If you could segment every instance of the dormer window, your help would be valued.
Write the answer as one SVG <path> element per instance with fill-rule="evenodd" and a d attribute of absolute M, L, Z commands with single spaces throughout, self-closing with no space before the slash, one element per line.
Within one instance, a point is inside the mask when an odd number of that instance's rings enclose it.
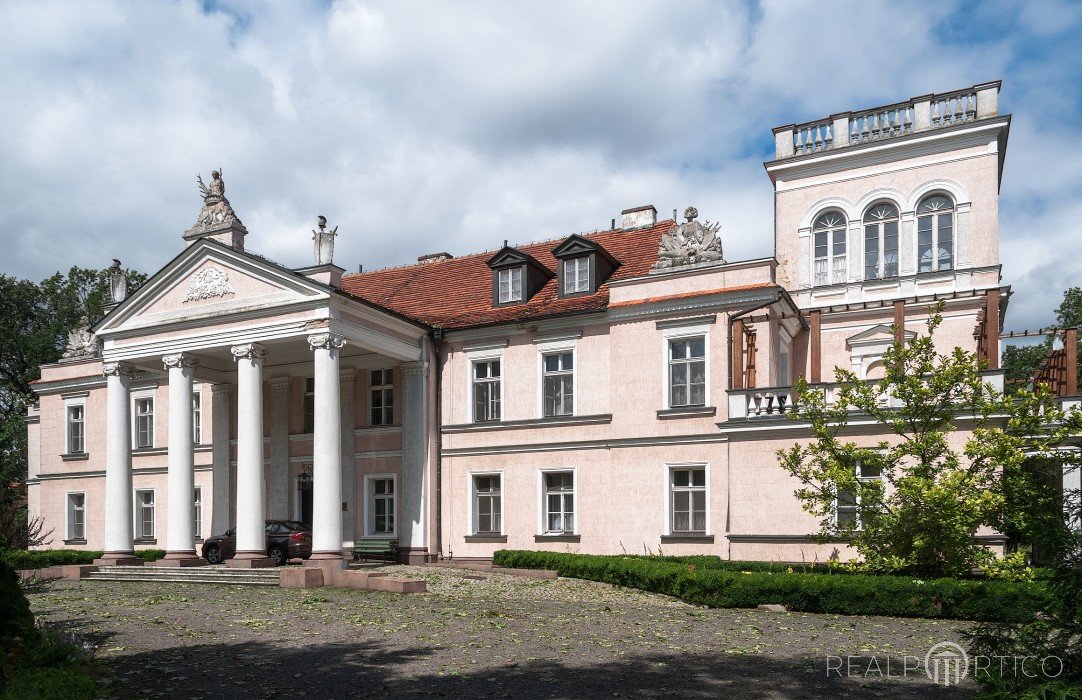
<path fill-rule="evenodd" d="M 498 304 L 516 303 L 523 301 L 523 267 L 516 267 L 497 271 L 498 281 Z"/>
<path fill-rule="evenodd" d="M 564 295 L 568 295 L 590 291 L 590 257 L 580 257 L 563 261 L 563 274 L 562 279 Z"/>
<path fill-rule="evenodd" d="M 588 294 L 593 294 L 618 266 L 617 261 L 595 242 L 580 235 L 572 235 L 551 251 L 559 265 L 559 296 L 564 297 Z"/>

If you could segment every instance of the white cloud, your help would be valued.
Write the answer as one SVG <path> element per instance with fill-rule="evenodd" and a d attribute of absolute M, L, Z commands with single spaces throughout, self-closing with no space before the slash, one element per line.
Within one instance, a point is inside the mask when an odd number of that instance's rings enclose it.
<path fill-rule="evenodd" d="M 466 252 L 608 226 L 622 208 L 650 202 L 663 213 L 695 203 L 706 217 L 722 221 L 728 259 L 768 255 L 772 246 L 773 196 L 760 162 L 769 156 L 772 126 L 1003 76 L 1003 104 L 1016 113 L 1002 194 L 1004 279 L 1015 286 L 1011 326 L 1045 323 L 1064 284 L 1082 284 L 1082 263 L 1059 253 L 1076 246 L 1082 151 L 1070 145 L 1079 133 L 1079 55 L 1069 40 L 1082 22 L 1077 11 L 1049 6 L 939 4 L 770 2 L 755 7 L 734 3 L 403 3 L 399 2 L 215 3 L 210 10 L 194 1 L 128 3 L 100 2 L 11 2 L 0 5 L 0 184 L 0 271 L 36 279 L 73 264 L 103 267 L 112 257 L 151 272 L 175 254 L 199 207 L 193 174 L 223 166 L 230 199 L 250 230 L 249 246 L 288 265 L 306 264 L 315 214 L 325 214 L 341 229 L 339 261 L 371 267 L 400 264 L 432 251 Z"/>

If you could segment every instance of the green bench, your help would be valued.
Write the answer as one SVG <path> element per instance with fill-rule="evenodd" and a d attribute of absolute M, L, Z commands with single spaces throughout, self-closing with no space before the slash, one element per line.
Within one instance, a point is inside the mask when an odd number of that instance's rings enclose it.
<path fill-rule="evenodd" d="M 355 542 L 352 551 L 353 562 L 368 558 L 378 558 L 393 562 L 397 559 L 398 544 L 397 540 L 387 539 L 363 539 Z"/>

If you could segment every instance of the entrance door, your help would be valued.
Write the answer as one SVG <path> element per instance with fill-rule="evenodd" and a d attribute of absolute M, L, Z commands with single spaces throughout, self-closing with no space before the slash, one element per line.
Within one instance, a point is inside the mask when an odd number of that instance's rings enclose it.
<path fill-rule="evenodd" d="M 312 477 L 307 477 L 303 476 L 298 478 L 299 512 L 299 520 L 310 528 L 312 524 L 313 502 Z"/>

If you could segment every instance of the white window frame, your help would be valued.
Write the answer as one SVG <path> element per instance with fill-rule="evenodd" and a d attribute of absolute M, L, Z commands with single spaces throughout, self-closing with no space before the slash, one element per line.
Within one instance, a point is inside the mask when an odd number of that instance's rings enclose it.
<path fill-rule="evenodd" d="M 302 434 L 312 434 L 314 430 L 315 383 L 314 377 L 303 377 L 302 383 Z M 313 409 L 311 413 L 306 409 L 310 398 Z M 308 425 L 308 416 L 312 415 L 312 425 Z M 312 390 L 308 391 L 309 382 L 311 382 Z"/>
<path fill-rule="evenodd" d="M 779 346 L 777 372 L 777 386 L 782 387 L 792 386 L 792 378 L 793 374 L 792 369 L 792 342 L 786 331 L 783 328 L 779 334 Z M 782 362 L 782 358 L 785 358 L 785 363 Z"/>
<path fill-rule="evenodd" d="M 865 477 L 861 476 L 861 470 L 863 465 L 862 460 L 857 460 L 855 467 L 854 467 L 857 480 L 861 482 L 871 482 L 878 481 L 883 482 L 885 490 L 886 484 L 885 478 L 881 468 L 879 476 L 875 477 Z M 855 531 L 863 531 L 863 524 L 860 517 L 860 494 L 858 490 L 854 495 L 854 505 L 846 507 L 853 509 L 854 522 L 856 523 Z M 833 526 L 837 529 L 839 525 L 839 498 L 837 488 L 835 487 Z"/>
<path fill-rule="evenodd" d="M 860 225 L 860 237 L 863 255 L 860 263 L 862 279 L 866 281 L 875 281 L 892 280 L 898 278 L 901 272 L 900 268 L 902 243 L 901 218 L 901 209 L 896 202 L 889 200 L 880 200 L 866 208 L 861 218 Z M 893 275 L 886 275 L 886 243 L 887 237 L 886 226 L 891 223 L 895 225 L 896 246 L 895 250 L 896 260 L 894 264 L 895 268 Z M 869 276 L 867 271 L 868 237 L 868 227 L 874 227 L 876 244 L 876 267 L 875 276 Z M 881 206 L 888 206 L 894 209 L 894 218 L 869 219 L 871 212 Z"/>
<path fill-rule="evenodd" d="M 499 385 L 500 399 L 500 420 L 483 422 L 495 424 L 507 420 L 505 403 L 507 370 L 503 348 L 495 350 L 479 350 L 466 353 L 467 365 L 466 378 L 466 394 L 467 422 L 472 423 L 478 422 L 475 415 L 473 390 L 474 384 L 474 363 L 479 362 L 487 362 L 493 360 L 500 360 L 501 372 Z"/>
<path fill-rule="evenodd" d="M 65 400 L 65 446 L 66 454 L 86 454 L 87 424 L 87 418 L 86 397 L 80 397 L 75 399 L 69 399 Z M 73 423 L 71 416 L 71 412 L 73 408 L 77 408 L 81 409 L 81 420 L 77 422 L 81 425 L 80 445 L 78 450 L 74 449 L 72 429 Z"/>
<path fill-rule="evenodd" d="M 711 468 L 709 462 L 689 462 L 685 463 L 666 463 L 663 470 L 665 502 L 665 517 L 664 532 L 670 536 L 708 537 L 713 535 L 711 512 L 712 514 L 711 501 L 712 496 L 711 481 Z M 699 469 L 704 470 L 705 532 L 689 531 L 673 531 L 673 494 L 672 475 L 674 471 L 684 470 Z"/>
<path fill-rule="evenodd" d="M 918 274 L 933 274 L 939 272 L 950 272 L 958 268 L 959 234 L 959 222 L 958 215 L 959 204 L 957 198 L 947 192 L 939 191 L 931 191 L 922 195 L 914 208 L 913 241 L 914 258 L 916 262 L 915 268 Z M 938 267 L 939 234 L 940 230 L 939 222 L 942 215 L 950 213 L 951 219 L 951 254 L 949 267 L 942 269 Z M 935 266 L 929 271 L 921 271 L 920 240 L 920 224 L 922 218 L 931 218 L 931 232 L 932 236 L 931 249 L 935 254 L 933 261 Z M 925 201 L 936 196 L 941 196 L 950 201 L 952 206 L 949 210 L 939 210 L 933 213 L 921 213 L 920 208 Z"/>
<path fill-rule="evenodd" d="M 563 296 L 586 293 L 590 292 L 590 255 L 562 260 L 563 274 L 562 280 L 563 288 Z M 570 274 L 573 269 L 574 275 Z"/>
<path fill-rule="evenodd" d="M 483 537 L 489 536 L 496 537 L 505 536 L 506 522 L 504 517 L 506 497 L 506 483 L 503 471 L 480 471 L 467 473 L 468 513 L 468 536 Z M 500 508 L 499 512 L 500 524 L 500 531 L 478 531 L 477 524 L 477 504 L 476 477 L 498 477 L 500 481 Z"/>
<path fill-rule="evenodd" d="M 699 325 L 665 329 L 662 333 L 661 356 L 662 360 L 661 365 L 662 404 L 665 409 L 674 408 L 671 404 L 669 357 L 669 348 L 671 340 L 681 340 L 700 336 L 704 338 L 704 361 L 705 365 L 704 380 L 705 402 L 703 406 L 680 406 L 675 408 L 686 408 L 693 409 L 714 407 L 712 399 L 711 370 L 711 337 L 710 332 L 713 324 L 703 324 Z"/>
<path fill-rule="evenodd" d="M 836 209 L 828 209 L 818 213 L 812 220 L 812 225 L 810 231 L 810 249 L 811 253 L 810 268 L 810 278 L 813 287 L 823 287 L 847 282 L 849 275 L 848 271 L 850 247 L 849 221 L 846 213 Z M 825 258 L 827 262 L 827 280 L 822 282 L 816 280 L 816 234 L 821 232 L 827 233 L 827 254 Z M 830 213 L 835 213 L 842 217 L 844 223 L 840 228 L 836 226 L 829 228 L 816 229 L 815 225 L 821 217 Z M 845 246 L 845 252 L 840 255 L 834 254 L 835 234 L 840 230 Z M 839 257 L 843 261 L 840 267 L 841 279 L 836 279 L 835 273 L 839 268 L 836 261 Z"/>
<path fill-rule="evenodd" d="M 133 530 L 135 541 L 150 540 L 156 540 L 157 520 L 157 502 L 156 493 L 154 488 L 135 488 L 133 491 L 133 509 L 134 517 Z M 151 493 L 151 504 L 152 520 L 151 518 L 152 531 L 149 535 L 142 531 L 141 526 L 142 522 L 141 519 L 139 493 Z"/>
<path fill-rule="evenodd" d="M 377 538 L 381 539 L 397 537 L 399 523 L 401 515 L 399 504 L 399 484 L 398 475 L 393 473 L 365 474 L 364 490 L 365 518 L 363 539 L 368 538 Z M 391 480 L 394 492 L 392 496 L 393 506 L 394 529 L 389 532 L 376 532 L 375 527 L 375 500 L 374 483 L 378 480 Z"/>
<path fill-rule="evenodd" d="M 546 355 L 571 353 L 573 366 L 572 373 L 572 414 L 562 416 L 552 416 L 552 418 L 565 418 L 578 415 L 578 394 L 579 358 L 577 354 L 577 343 L 574 339 L 539 343 L 536 346 L 538 354 L 537 391 L 538 396 L 537 407 L 537 416 L 545 419 L 545 400 L 544 393 L 545 359 Z"/>
<path fill-rule="evenodd" d="M 383 427 L 393 425 L 394 421 L 394 370 L 392 366 L 382 368 L 372 368 L 368 370 L 368 394 L 367 398 L 368 422 L 369 427 Z M 376 423 L 373 419 L 374 408 L 372 398 L 376 391 L 381 392 L 381 400 L 382 404 L 380 408 L 381 422 Z M 372 384 L 372 375 L 372 374 L 379 371 L 381 384 Z M 390 413 L 390 419 L 387 421 L 387 409 L 386 398 L 389 394 L 391 398 Z M 386 382 L 389 377 L 391 382 Z"/>
<path fill-rule="evenodd" d="M 84 491 L 72 491 L 66 493 L 66 539 L 70 541 L 86 541 L 86 495 Z M 77 535 L 74 531 L 75 524 L 73 515 L 79 510 L 82 514 L 82 532 Z M 72 496 L 78 496 L 82 498 L 82 505 L 76 508 L 72 501 Z"/>
<path fill-rule="evenodd" d="M 202 498 L 203 488 L 198 485 L 193 488 L 193 534 L 196 540 L 203 540 L 202 529 L 203 512 L 202 503 Z"/>
<path fill-rule="evenodd" d="M 132 392 L 131 397 L 132 445 L 133 449 L 150 449 L 155 447 L 156 433 L 155 425 L 157 405 L 155 389 L 136 392 Z M 151 410 L 149 414 L 150 420 L 150 438 L 149 445 L 139 446 L 139 432 L 138 428 L 140 415 L 138 412 L 139 401 L 150 400 Z"/>
<path fill-rule="evenodd" d="M 525 296 L 525 280 L 526 276 L 524 266 L 520 265 L 496 271 L 497 279 L 497 296 L 498 304 L 508 304 L 522 302 Z M 516 271 L 518 275 L 519 286 L 518 295 L 515 297 L 514 287 L 515 275 Z M 505 299 L 503 282 L 505 273 L 507 276 L 507 294 Z"/>
<path fill-rule="evenodd" d="M 538 508 L 537 533 L 543 537 L 557 537 L 571 535 L 579 535 L 581 505 L 577 475 L 577 469 L 573 467 L 538 468 L 537 490 Z M 552 474 L 568 474 L 572 474 L 573 527 L 571 531 L 548 531 L 548 506 L 546 476 Z"/>
<path fill-rule="evenodd" d="M 193 440 L 193 444 L 198 445 L 202 444 L 202 393 L 201 388 L 195 388 L 192 393 L 192 402 Z"/>

